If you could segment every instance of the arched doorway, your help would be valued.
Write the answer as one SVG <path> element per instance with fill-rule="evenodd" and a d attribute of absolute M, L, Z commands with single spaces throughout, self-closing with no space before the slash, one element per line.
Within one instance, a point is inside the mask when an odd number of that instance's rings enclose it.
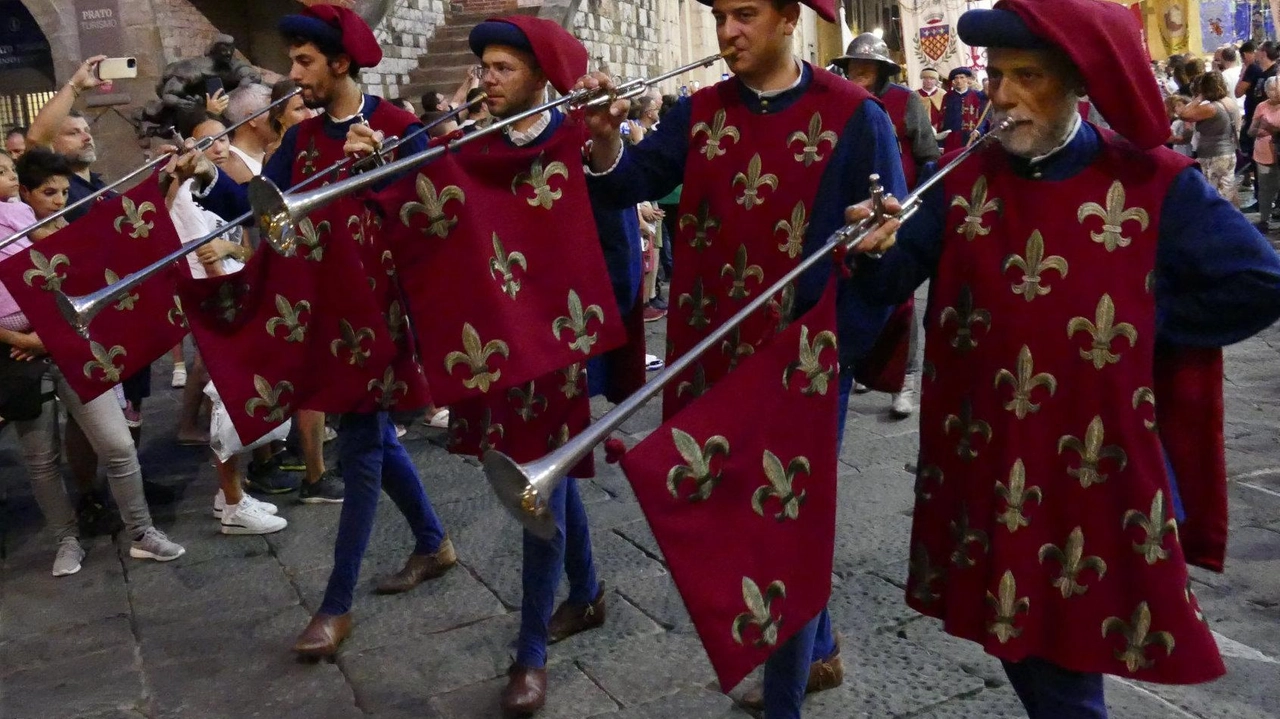
<path fill-rule="evenodd" d="M 49 42 L 35 19 L 20 0 L 0 0 L 0 126 L 6 129 L 19 126 L 28 126 L 41 107 L 53 96 L 57 86 L 53 61 Z"/>

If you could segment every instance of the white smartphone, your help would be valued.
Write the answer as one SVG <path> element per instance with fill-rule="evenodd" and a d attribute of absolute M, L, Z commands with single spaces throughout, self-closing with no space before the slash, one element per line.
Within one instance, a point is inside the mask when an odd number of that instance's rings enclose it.
<path fill-rule="evenodd" d="M 98 64 L 95 71 L 99 80 L 127 79 L 136 78 L 138 73 L 136 57 L 121 57 L 119 58 L 107 58 Z"/>

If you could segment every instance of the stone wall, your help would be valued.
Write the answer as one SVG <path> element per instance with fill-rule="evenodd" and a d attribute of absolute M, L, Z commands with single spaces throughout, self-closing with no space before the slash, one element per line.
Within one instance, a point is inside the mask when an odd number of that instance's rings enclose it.
<path fill-rule="evenodd" d="M 363 72 L 361 79 L 370 94 L 386 97 L 398 97 L 400 86 L 409 82 L 408 71 L 418 66 L 418 57 L 426 52 L 427 42 L 434 33 L 437 26 L 443 22 L 446 8 L 446 0 L 403 0 L 396 4 L 375 30 L 375 35 L 381 44 L 384 52 L 384 59 L 377 69 Z"/>
<path fill-rule="evenodd" d="M 596 70 L 604 66 L 613 75 L 628 78 L 642 77 L 660 71 L 662 38 L 658 9 L 663 0 L 583 0 L 574 18 L 571 31 L 586 44 L 590 57 L 590 69 Z M 676 0 L 665 0 L 674 4 Z"/>

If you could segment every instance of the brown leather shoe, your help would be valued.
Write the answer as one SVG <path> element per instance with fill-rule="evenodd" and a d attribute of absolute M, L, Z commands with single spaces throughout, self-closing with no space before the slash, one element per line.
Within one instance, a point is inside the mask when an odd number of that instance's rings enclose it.
<path fill-rule="evenodd" d="M 302 657 L 331 657 L 335 655 L 340 645 L 351 633 L 352 621 L 351 612 L 340 615 L 316 614 L 296 640 L 293 650 Z"/>
<path fill-rule="evenodd" d="M 450 540 L 446 537 L 436 552 L 428 555 L 411 554 L 404 566 L 399 572 L 383 578 L 376 584 L 375 592 L 381 594 L 390 594 L 406 592 L 427 580 L 441 576 L 457 563 L 456 553 Z"/>
<path fill-rule="evenodd" d="M 542 708 L 545 703 L 547 677 L 546 668 L 533 668 L 514 663 L 509 669 L 509 681 L 502 694 L 501 701 L 501 708 L 505 717 L 511 719 L 530 716 Z"/>
<path fill-rule="evenodd" d="M 588 605 L 571 605 L 567 601 L 561 604 L 552 615 L 548 627 L 548 644 L 554 644 L 581 632 L 597 628 L 604 624 L 606 617 L 605 592 L 604 584 L 600 583 L 597 598 Z"/>
<path fill-rule="evenodd" d="M 806 687 L 806 695 L 831 689 L 841 685 L 844 677 L 844 669 L 839 646 L 839 635 L 836 639 L 836 651 L 831 656 L 824 660 L 814 661 L 811 665 Z M 760 711 L 764 710 L 763 685 L 757 685 L 743 695 L 739 703 L 745 708 Z"/>

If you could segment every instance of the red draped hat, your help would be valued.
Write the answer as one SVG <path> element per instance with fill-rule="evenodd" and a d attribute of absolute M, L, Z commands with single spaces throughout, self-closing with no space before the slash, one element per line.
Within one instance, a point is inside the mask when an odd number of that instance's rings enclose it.
<path fill-rule="evenodd" d="M 532 53 L 551 85 L 561 94 L 567 94 L 581 77 L 587 73 L 588 63 L 588 52 L 580 41 L 558 23 L 550 20 L 523 15 L 491 18 L 477 25 L 469 35 L 469 46 L 477 57 L 482 57 L 485 47 L 491 44 L 505 45 Z"/>
<path fill-rule="evenodd" d="M 823 19 L 833 23 L 837 21 L 837 14 L 835 6 L 835 0 L 799 0 L 800 3 L 811 8 Z M 709 7 L 713 5 L 713 0 L 697 0 L 701 3 Z"/>
<path fill-rule="evenodd" d="M 280 20 L 277 27 L 282 34 L 297 35 L 313 41 L 321 48 L 339 48 L 351 58 L 352 63 L 361 68 L 373 68 L 382 61 L 383 52 L 371 29 L 361 16 L 349 9 L 331 5 L 318 4 L 304 9 L 301 13 L 288 15 Z"/>
<path fill-rule="evenodd" d="M 963 15 L 958 24 L 959 37 L 967 44 L 983 47 L 1030 49 L 1056 48 L 1066 54 L 1081 73 L 1090 100 L 1114 130 L 1140 148 L 1148 149 L 1163 145 L 1169 134 L 1169 123 L 1137 20 L 1126 7 L 1106 0 L 1000 0 L 992 10 L 971 10 Z"/>

